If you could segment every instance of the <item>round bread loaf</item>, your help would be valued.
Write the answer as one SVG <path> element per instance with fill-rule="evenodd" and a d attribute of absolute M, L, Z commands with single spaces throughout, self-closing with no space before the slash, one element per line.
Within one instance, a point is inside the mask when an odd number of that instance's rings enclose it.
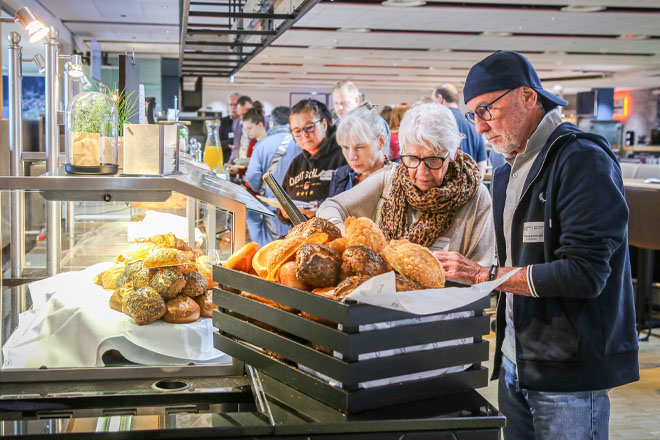
<path fill-rule="evenodd" d="M 159 269 L 155 269 L 150 282 L 151 285 L 166 301 L 174 298 L 179 294 L 186 284 L 186 280 L 182 274 L 175 268 L 161 268 Z"/>
<path fill-rule="evenodd" d="M 327 287 L 335 285 L 339 274 L 340 266 L 338 253 L 333 249 L 328 246 L 319 244 L 306 244 L 301 246 L 296 255 L 296 277 L 302 282 L 310 286 L 317 287 Z"/>
<path fill-rule="evenodd" d="M 153 273 L 148 269 L 143 268 L 133 275 L 132 280 L 133 286 L 136 290 L 145 287 L 150 286 L 151 278 Z"/>
<path fill-rule="evenodd" d="M 356 275 L 347 278 L 337 285 L 335 289 L 335 293 L 334 298 L 338 300 L 343 298 L 349 294 L 354 290 L 360 285 L 372 277 L 365 275 Z"/>
<path fill-rule="evenodd" d="M 387 265 L 381 256 L 373 250 L 365 246 L 359 245 L 354 245 L 346 248 L 343 254 L 342 259 L 341 271 L 343 276 L 348 277 L 354 275 L 360 275 L 375 276 L 389 271 Z"/>
<path fill-rule="evenodd" d="M 197 297 L 206 293 L 208 287 L 208 283 L 203 275 L 196 271 L 189 271 L 184 274 L 185 281 L 185 285 L 180 293 L 183 295 L 190 297 Z"/>
<path fill-rule="evenodd" d="M 208 290 L 203 294 L 194 298 L 200 308 L 200 316 L 209 318 L 212 317 L 212 311 L 219 308 L 218 306 L 213 303 L 212 298 L 212 291 Z"/>
<path fill-rule="evenodd" d="M 166 313 L 166 308 L 164 300 L 153 288 L 148 286 L 139 289 L 126 300 L 126 309 L 129 315 L 140 325 L 148 324 L 161 318 Z"/>
<path fill-rule="evenodd" d="M 166 322 L 182 324 L 196 321 L 200 316 L 200 307 L 196 301 L 189 297 L 180 295 L 166 303 L 166 312 L 163 317 Z"/>
<path fill-rule="evenodd" d="M 316 233 L 322 232 L 328 234 L 328 241 L 332 241 L 341 237 L 341 231 L 331 222 L 323 218 L 317 217 L 313 217 L 313 218 L 303 223 L 301 223 L 292 228 L 287 235 L 287 238 L 300 236 L 301 237 L 308 237 Z"/>
<path fill-rule="evenodd" d="M 396 292 L 402 292 L 423 289 L 418 283 L 411 279 L 395 272 Z"/>

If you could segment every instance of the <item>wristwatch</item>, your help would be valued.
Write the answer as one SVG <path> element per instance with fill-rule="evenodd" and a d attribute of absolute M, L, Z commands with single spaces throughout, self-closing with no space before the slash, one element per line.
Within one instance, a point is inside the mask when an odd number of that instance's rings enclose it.
<path fill-rule="evenodd" d="M 489 272 L 487 281 L 492 281 L 496 279 L 499 266 L 495 264 L 493 264 L 490 269 Z"/>

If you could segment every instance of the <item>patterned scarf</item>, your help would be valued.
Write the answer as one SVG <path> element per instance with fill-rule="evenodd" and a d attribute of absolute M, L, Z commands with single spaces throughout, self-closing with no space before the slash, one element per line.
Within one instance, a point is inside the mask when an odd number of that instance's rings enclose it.
<path fill-rule="evenodd" d="M 480 173 L 475 161 L 468 155 L 458 150 L 455 160 L 449 164 L 441 186 L 422 191 L 415 187 L 409 176 L 408 169 L 401 163 L 397 166 L 389 195 L 382 206 L 380 218 L 380 226 L 387 240 L 404 238 L 429 248 L 440 235 L 449 228 L 453 220 L 456 210 L 464 205 L 476 195 L 481 180 Z M 407 210 L 408 206 L 422 213 L 412 225 L 407 226 Z"/>

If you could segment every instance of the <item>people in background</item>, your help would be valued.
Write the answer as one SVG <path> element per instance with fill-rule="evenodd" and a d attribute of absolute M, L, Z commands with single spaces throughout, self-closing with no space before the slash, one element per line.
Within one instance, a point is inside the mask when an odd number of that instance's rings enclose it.
<path fill-rule="evenodd" d="M 476 161 L 483 179 L 487 165 L 487 158 L 485 144 L 482 136 L 477 133 L 473 125 L 466 120 L 463 114 L 458 108 L 458 91 L 452 84 L 446 83 L 435 88 L 433 92 L 433 98 L 435 102 L 447 106 L 451 111 L 456 119 L 460 132 L 466 136 L 461 143 L 461 150 L 470 155 Z"/>
<path fill-rule="evenodd" d="M 385 105 L 380 112 L 380 116 L 387 122 L 389 122 L 390 117 L 393 107 L 389 105 Z"/>
<path fill-rule="evenodd" d="M 274 198 L 273 192 L 263 181 L 264 174 L 271 172 L 278 183 L 282 185 L 284 177 L 293 159 L 301 153 L 302 149 L 298 146 L 289 130 L 288 120 L 290 112 L 288 107 L 281 106 L 273 109 L 270 120 L 273 126 L 268 132 L 266 137 L 257 142 L 252 153 L 245 177 L 247 185 L 255 192 L 269 198 Z M 263 245 L 286 234 L 290 226 L 273 217 L 269 217 L 254 213 L 248 213 L 247 226 L 252 240 Z M 268 208 L 275 212 L 275 208 Z M 245 127 L 249 132 L 252 129 Z M 245 117 L 248 118 L 249 111 Z"/>
<path fill-rule="evenodd" d="M 392 110 L 389 120 L 389 126 L 391 130 L 390 138 L 389 159 L 398 159 L 400 155 L 400 146 L 399 142 L 398 133 L 400 122 L 406 112 L 410 107 L 410 105 L 406 103 L 398 103 Z"/>
<path fill-rule="evenodd" d="M 327 219 L 343 228 L 343 222 L 348 216 L 367 217 L 377 222 L 387 239 L 407 239 L 433 250 L 445 250 L 460 251 L 479 264 L 489 264 L 493 261 L 495 240 L 489 192 L 481 182 L 478 167 L 471 157 L 458 149 L 462 138 L 452 113 L 444 106 L 432 103 L 414 105 L 405 114 L 399 128 L 399 138 L 402 149 L 401 161 L 395 166 L 383 168 L 354 188 L 326 200 L 319 209 L 317 215 Z"/>
<path fill-rule="evenodd" d="M 236 91 L 228 96 L 228 106 L 229 114 L 221 119 L 220 130 L 219 134 L 223 152 L 223 158 L 230 158 L 231 154 L 234 137 L 234 121 L 238 120 L 240 117 L 237 110 L 237 100 L 242 95 Z"/>
<path fill-rule="evenodd" d="M 360 105 L 361 99 L 360 92 L 357 86 L 353 82 L 347 81 L 338 81 L 333 85 L 332 92 L 333 106 L 339 120 L 347 113 L 356 108 Z"/>
<path fill-rule="evenodd" d="M 311 203 L 313 208 L 302 210 L 303 214 L 310 218 L 314 216 L 319 203 L 323 201 L 328 195 L 333 171 L 341 166 L 346 165 L 346 161 L 336 141 L 330 113 L 326 105 L 316 100 L 307 99 L 299 102 L 292 107 L 289 122 L 291 133 L 303 151 L 292 162 L 285 176 L 283 183 L 283 188 L 292 199 Z M 280 209 L 279 214 L 285 217 Z"/>
<path fill-rule="evenodd" d="M 233 163 L 239 156 L 239 152 L 242 148 L 245 152 L 249 144 L 249 140 L 245 134 L 243 134 L 241 119 L 252 106 L 252 100 L 249 96 L 243 95 L 238 98 L 236 102 L 237 110 L 239 118 L 233 121 L 233 128 L 234 136 L 231 155 L 228 163 Z"/>
<path fill-rule="evenodd" d="M 608 392 L 611 388 L 639 380 L 638 350 L 633 292 L 627 238 L 628 213 L 619 163 L 604 137 L 583 132 L 570 123 L 562 123 L 559 107 L 568 103 L 543 89 L 536 71 L 525 57 L 515 52 L 497 51 L 473 66 L 468 75 L 463 93 L 469 112 L 465 114 L 498 153 L 505 155 L 507 164 L 497 169 L 492 180 L 499 269 L 476 264 L 457 253 L 437 253 L 449 279 L 472 284 L 518 271 L 498 288 L 505 292 L 497 308 L 497 333 L 493 378 L 499 377 L 498 401 L 500 410 L 508 419 L 503 433 L 506 440 L 547 439 L 597 440 L 607 439 L 610 408 Z"/>
<path fill-rule="evenodd" d="M 346 114 L 341 120 L 337 127 L 336 134 L 337 141 L 348 164 L 337 168 L 333 173 L 328 197 L 332 197 L 355 186 L 382 168 L 388 161 L 384 153 L 386 136 L 382 122 L 382 118 L 376 111 L 365 106 L 361 106 Z"/>

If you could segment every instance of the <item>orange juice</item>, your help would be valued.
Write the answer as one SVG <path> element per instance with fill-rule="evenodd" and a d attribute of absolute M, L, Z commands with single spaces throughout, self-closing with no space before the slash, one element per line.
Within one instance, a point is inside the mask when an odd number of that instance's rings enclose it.
<path fill-rule="evenodd" d="M 204 149 L 204 162 L 208 164 L 211 170 L 215 171 L 221 169 L 223 165 L 223 154 L 222 149 L 215 146 L 211 146 L 207 145 Z"/>

